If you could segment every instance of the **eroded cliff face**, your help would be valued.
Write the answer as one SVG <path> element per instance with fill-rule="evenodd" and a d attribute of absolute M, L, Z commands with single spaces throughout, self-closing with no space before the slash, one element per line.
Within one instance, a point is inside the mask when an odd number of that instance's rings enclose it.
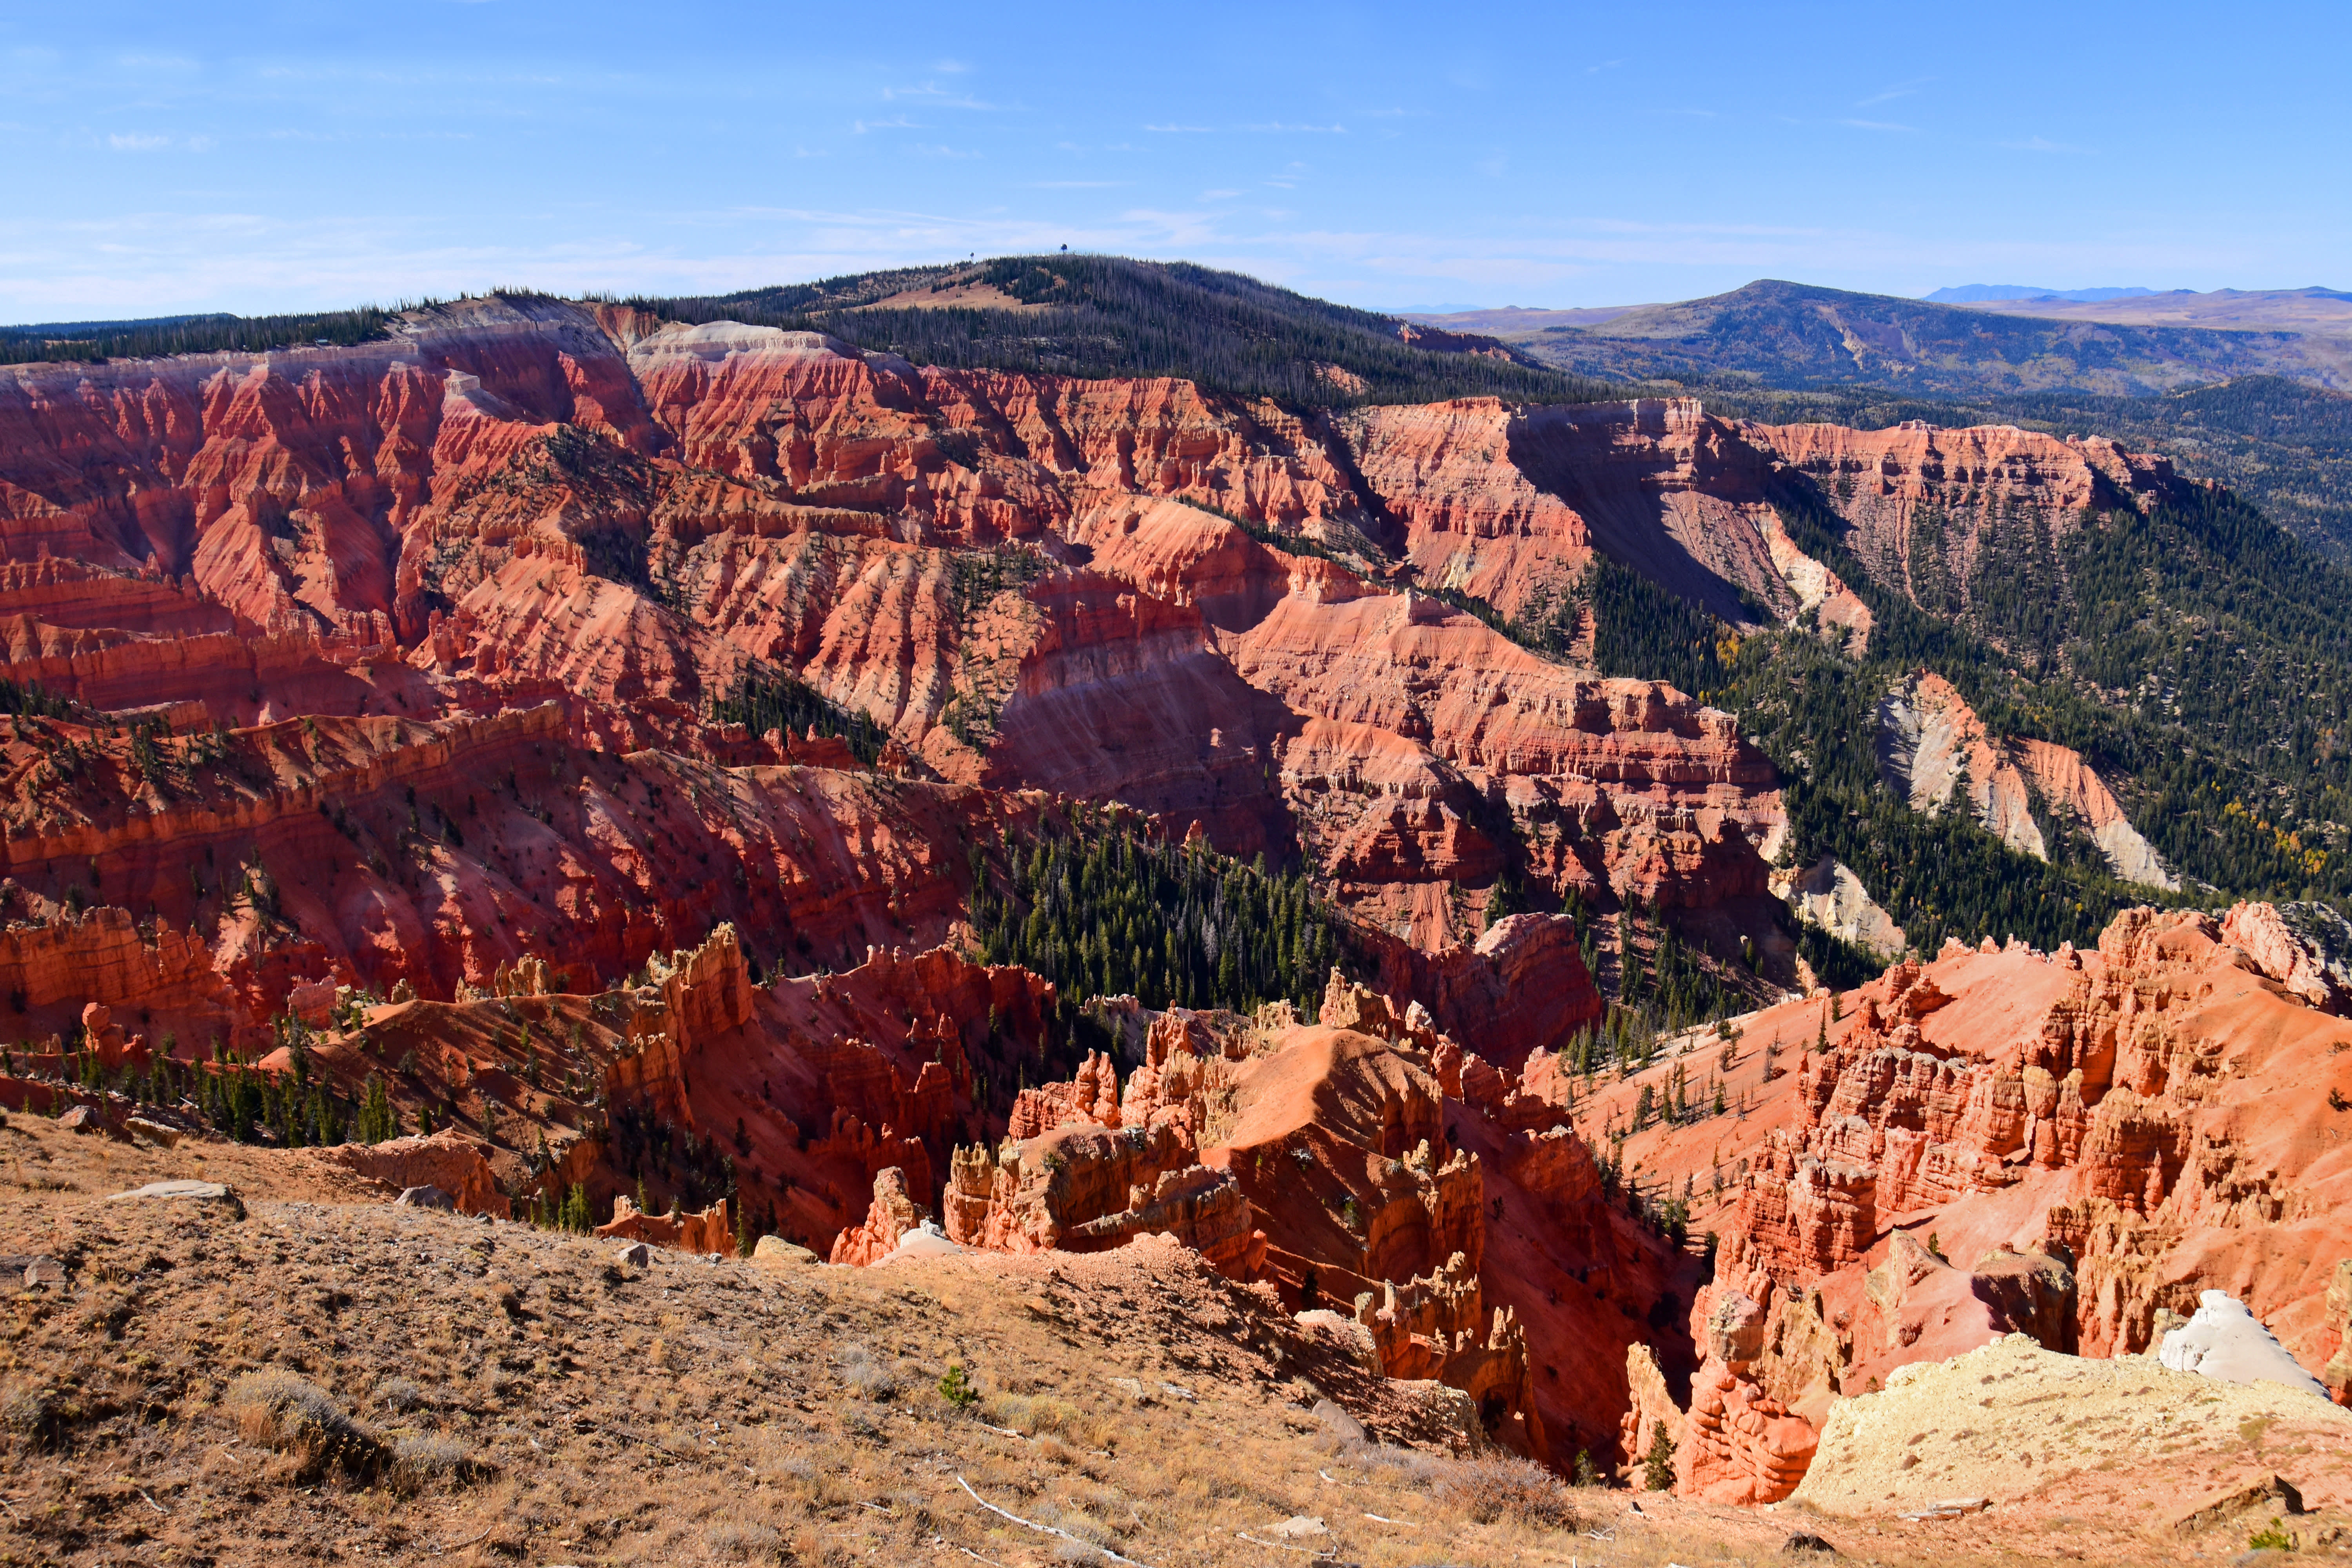
<path fill-rule="evenodd" d="M 1965 790 L 1963 806 L 2009 847 L 2046 861 L 2052 852 L 2036 813 L 2053 815 L 2081 828 L 2117 876 L 2147 886 L 2176 889 L 2179 880 L 2129 820 L 2109 788 L 2080 753 L 2050 742 L 1995 737 L 1951 682 L 1929 670 L 1908 675 L 1879 704 L 1879 755 L 1886 784 L 1916 810 L 1932 815 L 1955 805 L 1955 796 Z"/>
<path fill-rule="evenodd" d="M 1628 1346 L 1659 1342 L 1681 1378 L 1694 1363 L 1677 1322 L 1698 1281 L 1693 1261 L 1629 1221 L 1609 1200 L 1598 1164 L 1572 1126 L 1574 1087 L 1552 1051 L 1539 1047 L 1509 1068 L 1486 1060 L 1436 1028 L 1431 1014 L 1334 975 L 1311 1027 L 1287 1020 L 1284 1004 L 1243 1028 L 1175 1012 L 1150 1017 L 1141 1061 L 1120 1091 L 1114 1061 L 1091 1058 L 1074 1079 L 1025 1092 L 1004 1145 L 958 1152 L 945 1200 L 949 1236 L 992 1251 L 1094 1250 L 1167 1229 L 1234 1277 L 1272 1282 L 1301 1315 L 1346 1329 L 1391 1378 L 1438 1380 L 1471 1394 L 1493 1439 L 1565 1469 L 1581 1450 L 1607 1463 L 1628 1398 Z"/>
<path fill-rule="evenodd" d="M 2336 1106 L 2352 1082 L 2352 1024 L 2313 1005 L 2332 926 L 2244 904 L 2226 919 L 2142 910 L 2122 915 L 2092 952 L 1951 948 L 1933 964 L 1901 963 L 1858 994 L 1788 1005 L 1748 1023 L 1793 1070 L 1760 1082 L 1748 1128 L 1716 1142 L 1713 1159 L 1735 1176 L 1706 1225 L 1722 1241 L 1715 1279 L 1703 1303 L 1753 1302 L 1764 1337 L 1744 1377 L 1790 1415 L 1818 1424 L 1832 1399 L 1876 1388 L 1896 1366 L 1958 1354 L 2007 1332 L 2026 1332 L 2052 1349 L 2096 1356 L 2147 1351 L 2163 1313 L 2189 1314 L 2207 1288 L 2239 1294 L 2315 1376 L 2340 1373 L 2345 1329 L 2336 1265 L 2346 1249 Z M 1643 1151 L 1654 1169 L 1677 1170 L 1671 1141 Z M 1755 1474 L 1753 1456 L 1716 1463 L 1719 1473 Z"/>
<path fill-rule="evenodd" d="M 1874 432 L 1825 425 L 1738 426 L 1740 436 L 1810 482 L 1811 494 L 1852 527 L 1847 541 L 1874 579 L 1934 612 L 1958 613 L 1975 606 L 1981 566 L 2000 556 L 2053 586 L 2065 538 L 2095 514 L 2113 510 L 2141 510 L 2184 494 L 2189 487 L 2163 458 L 2132 453 L 2102 437 L 2063 439 L 2008 426 L 1947 429 L 1913 420 Z"/>
<path fill-rule="evenodd" d="M 580 1188 L 608 1231 L 713 1249 L 737 1222 L 871 1263 L 929 1215 L 959 1243 L 1010 1251 L 1106 1249 L 1171 1233 L 1222 1269 L 1321 1308 L 1388 1373 L 1466 1391 L 1496 1437 L 1558 1464 L 1614 1455 L 1680 1399 L 1687 1490 L 1759 1501 L 1793 1486 L 1823 1402 L 1915 1357 L 2013 1327 L 2095 1348 L 2141 1344 L 2154 1315 L 2220 1279 L 2252 1300 L 2315 1364 L 2352 1365 L 2324 1148 L 2336 1022 L 2346 946 L 2307 919 L 2141 920 L 2092 954 L 1953 953 L 1852 998 L 1808 1053 L 1822 1000 L 1762 1015 L 1782 1055 L 1740 1054 L 1745 1119 L 1703 1159 L 1694 1131 L 1625 1176 L 1642 1195 L 1730 1166 L 1712 1294 L 1696 1257 L 1629 1217 L 1593 1150 L 1643 1085 L 1580 1085 L 1565 1058 L 1602 1005 L 1566 916 L 1486 917 L 1499 877 L 1606 911 L 1639 900 L 1728 950 L 1759 912 L 1784 819 L 1775 774 L 1731 719 L 1672 689 L 1539 658 L 1414 585 L 1458 587 L 1525 612 L 1605 552 L 1738 622 L 1809 613 L 1848 642 L 1873 635 L 1868 609 L 1782 527 L 1772 500 L 1801 481 L 1854 522 L 1871 568 L 1926 595 L 1916 523 L 1933 509 L 1979 519 L 1977 549 L 2025 504 L 2053 519 L 2162 495 L 2168 474 L 2113 449 L 2011 434 L 1772 430 L 1720 422 L 1685 401 L 1533 410 L 1477 402 L 1311 417 L 1164 381 L 1101 382 L 922 369 L 810 334 L 499 299 L 419 312 L 361 348 L 0 372 L 0 616 L 8 679 L 82 706 L 8 715 L 0 746 L 0 978 L 26 1038 L 87 1026 L 107 1063 L 263 1047 L 289 1008 L 316 1028 L 315 1068 L 349 1096 L 377 1076 L 400 1107 L 480 1125 L 498 1186 L 538 1202 Z M 1280 1005 L 1247 1021 L 1108 1005 L 1134 1051 L 1033 1084 L 1078 997 L 968 955 L 969 858 L 1078 800 L 1122 803 L 1170 836 L 1304 864 L 1354 916 L 1370 989 L 1335 983 L 1312 1026 Z M 2163 873 L 2082 758 L 1987 733 L 1951 690 L 1906 688 L 1902 785 L 1921 809 L 1967 806 L 2026 848 L 2042 810 L 2074 815 L 2125 875 Z M 753 668 L 794 675 L 889 738 L 871 766 L 838 740 L 718 723 L 711 705 Z M 1864 931 L 1873 910 L 1830 869 L 1806 891 Z"/>
<path fill-rule="evenodd" d="M 1701 594 L 1709 573 L 1792 604 L 1752 522 L 1755 460 L 1692 405 L 1647 404 L 1566 411 L 1461 405 L 1333 423 L 1164 381 L 1104 383 L 919 369 L 808 332 L 656 324 L 635 311 L 496 298 L 411 313 L 382 344 L 83 367 L 18 367 L 0 395 L 0 540 L 12 675 L 103 710 L 162 716 L 177 729 L 368 715 L 437 722 L 563 700 L 575 744 L 620 754 L 654 747 L 738 764 L 786 760 L 788 738 L 736 735 L 705 722 L 709 706 L 754 665 L 790 671 L 887 731 L 926 775 L 1128 803 L 1236 854 L 1307 855 L 1346 904 L 1427 949 L 1475 938 L 1484 892 L 1526 840 L 1528 875 L 1559 895 L 1699 908 L 1761 893 L 1758 848 L 1780 821 L 1775 780 L 1727 721 L 1661 687 L 1596 679 L 1528 655 L 1470 617 L 1310 556 L 1269 550 L 1217 513 L 1365 547 L 1404 526 L 1398 559 L 1454 579 L 1429 539 L 1518 538 L 1515 584 L 1581 569 L 1580 504 L 1617 552 Z"/>
<path fill-rule="evenodd" d="M 782 759 L 784 738 L 730 735 L 704 718 L 753 663 L 789 670 L 888 730 L 919 770 L 943 778 L 1124 801 L 1238 854 L 1305 852 L 1346 904 L 1425 949 L 1475 937 L 1483 893 L 1509 861 L 1559 895 L 1696 910 L 1757 899 L 1780 813 L 1770 771 L 1726 721 L 1665 689 L 1596 679 L 1521 651 L 1471 618 L 1398 587 L 1400 574 L 1466 588 L 1515 613 L 1571 581 L 1599 550 L 1740 622 L 1759 605 L 1868 637 L 1868 612 L 1782 530 L 1770 499 L 1797 473 L 1874 535 L 1896 539 L 1918 508 L 2063 511 L 2147 500 L 2176 480 L 2128 454 L 2017 433 L 1738 426 L 1682 400 L 1534 410 L 1480 401 L 1308 417 L 1164 380 L 1108 383 L 919 368 L 807 332 L 656 323 L 632 310 L 500 297 L 408 314 L 384 343 L 10 372 L 0 392 L 0 540 L 11 673 L 99 708 L 237 727 L 299 715 L 447 720 L 564 698 L 578 743 L 619 753 L 656 746 L 735 764 Z M 2009 767 L 2086 820 L 2125 874 L 2163 875 L 2089 770 L 2025 744 Z M 1217 512 L 1395 561 L 1371 578 L 1258 542 Z"/>

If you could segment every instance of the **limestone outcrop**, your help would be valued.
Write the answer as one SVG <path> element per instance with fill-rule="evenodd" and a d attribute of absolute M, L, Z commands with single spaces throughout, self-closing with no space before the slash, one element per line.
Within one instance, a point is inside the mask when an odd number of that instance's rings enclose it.
<path fill-rule="evenodd" d="M 2205 1497 L 2246 1480 L 2248 1428 L 2262 1433 L 2265 1453 L 2336 1455 L 2352 1433 L 2352 1413 L 2273 1384 L 2233 1385 L 2169 1370 L 2149 1355 L 2078 1358 L 2049 1351 L 2023 1336 L 2011 1334 L 1957 1357 L 1906 1365 L 1890 1375 L 1884 1389 L 1843 1401 L 1832 1412 L 1796 1500 L 1834 1518 L 1891 1517 L 1916 1512 L 1955 1497 L 1975 1498 L 2033 1526 L 2056 1516 L 2114 1526 L 2132 1534 L 2160 1528 Z M 2161 1465 L 2148 1475 L 2151 1449 L 2161 1447 Z M 2053 1406 L 2066 1412 L 2063 1424 L 2051 1419 Z"/>
<path fill-rule="evenodd" d="M 2128 818 L 2106 784 L 2077 752 L 2042 740 L 2006 740 L 1990 734 L 1964 697 L 1941 674 L 1919 670 L 1901 682 L 1880 702 L 1880 761 L 1888 784 L 1918 811 L 1931 815 L 1950 806 L 1964 784 L 1967 808 L 1993 836 L 2021 853 L 2047 860 L 2052 853 L 2034 814 L 2037 805 L 2079 825 L 2118 877 L 2147 886 L 2175 889 L 2178 879 Z"/>

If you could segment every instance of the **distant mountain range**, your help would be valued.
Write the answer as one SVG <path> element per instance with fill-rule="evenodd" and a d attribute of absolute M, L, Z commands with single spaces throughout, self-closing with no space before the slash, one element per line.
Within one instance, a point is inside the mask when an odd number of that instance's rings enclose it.
<path fill-rule="evenodd" d="M 1764 279 L 1723 295 L 1684 302 L 1573 310 L 1493 310 L 1417 319 L 1423 327 L 1492 335 L 1538 361 L 1574 374 L 1698 394 L 1709 407 L 1771 422 L 1822 421 L 1871 428 L 1916 418 L 1944 426 L 2009 422 L 2057 434 L 2104 434 L 2177 457 L 2185 471 L 2213 476 L 2256 502 L 2291 533 L 2339 560 L 2352 559 L 2352 295 L 2330 289 L 2139 293 L 2095 301 L 2052 297 L 1957 304 L 1860 294 Z"/>
<path fill-rule="evenodd" d="M 1939 289 L 1923 297 L 1927 301 L 1943 303 L 1969 303 L 2033 299 L 2053 299 L 2086 302 L 2148 295 L 2155 290 L 2142 287 L 2108 287 L 2064 290 L 2013 284 L 1974 284 Z"/>

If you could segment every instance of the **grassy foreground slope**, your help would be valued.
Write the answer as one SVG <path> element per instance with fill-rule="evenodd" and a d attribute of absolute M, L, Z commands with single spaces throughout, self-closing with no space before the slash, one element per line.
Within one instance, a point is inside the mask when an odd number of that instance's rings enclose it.
<path fill-rule="evenodd" d="M 455 1563 L 1075 1562 L 1253 1565 L 1311 1553 L 1350 1563 L 1560 1563 L 1591 1560 L 1589 1529 L 1618 1532 L 1617 1563 L 1763 1556 L 1787 1534 L 1787 1521 L 1652 1497 L 1637 1519 L 1622 1492 L 1569 1489 L 1521 1462 L 1458 1462 L 1423 1387 L 1370 1376 L 1348 1342 L 1221 1279 L 1183 1248 L 1150 1239 L 1108 1255 L 959 1256 L 873 1268 L 767 1268 L 654 1249 L 649 1264 L 620 1262 L 615 1243 L 390 1205 L 387 1193 L 301 1153 L 189 1142 L 171 1150 L 125 1146 L 19 1114 L 0 1130 L 0 1222 L 10 1240 L 6 1342 L 0 1352 L 0 1563 L 449 1562 Z M 108 1195 L 166 1177 L 226 1182 L 246 1209 Z M 969 1392 L 941 1388 L 950 1366 L 963 1367 Z"/>

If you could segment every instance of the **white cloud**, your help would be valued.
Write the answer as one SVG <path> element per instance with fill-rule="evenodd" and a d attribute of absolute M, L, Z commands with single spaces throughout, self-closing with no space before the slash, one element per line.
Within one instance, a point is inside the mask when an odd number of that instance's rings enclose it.
<path fill-rule="evenodd" d="M 164 135 L 132 133 L 114 133 L 107 138 L 108 145 L 116 152 L 147 152 L 163 149 L 171 145 L 171 138 Z"/>
<path fill-rule="evenodd" d="M 1914 79 L 1891 86 L 1856 102 L 1853 107 L 1861 109 L 1914 95 L 1923 87 L 1936 80 L 1934 77 Z"/>

